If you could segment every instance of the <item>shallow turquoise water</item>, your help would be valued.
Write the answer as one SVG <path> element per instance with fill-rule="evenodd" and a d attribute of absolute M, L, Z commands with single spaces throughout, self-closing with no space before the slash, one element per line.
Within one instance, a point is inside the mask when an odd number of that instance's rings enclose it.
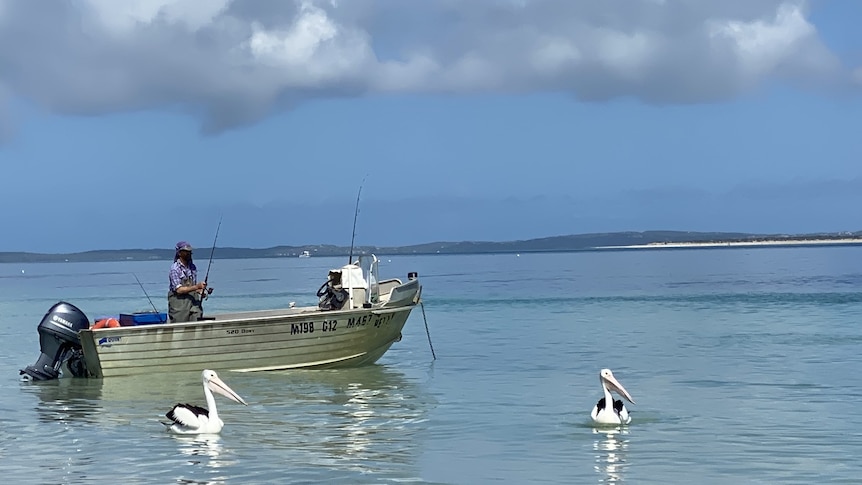
<path fill-rule="evenodd" d="M 18 370 L 38 357 L 37 324 L 50 305 L 63 298 L 93 316 L 151 308 L 133 274 L 139 278 L 154 304 L 164 311 L 168 262 L 0 265 L 0 386 L 0 473 L 12 483 L 467 483 L 857 483 L 862 474 L 862 415 L 857 408 L 862 396 L 862 247 L 655 250 L 509 255 L 382 257 L 383 276 L 418 271 L 423 282 L 426 316 L 437 360 L 433 362 L 421 311 L 412 313 L 403 337 L 376 365 L 360 369 L 221 375 L 250 405 L 247 409 L 222 398 L 218 407 L 227 426 L 218 439 L 206 441 L 167 435 L 157 420 L 175 401 L 203 402 L 198 373 L 102 380 L 66 379 L 44 383 L 19 382 Z M 216 289 L 208 310 L 237 310 L 312 303 L 328 269 L 343 264 L 341 257 L 273 260 L 215 260 L 209 277 Z M 610 366 L 635 399 L 632 425 L 619 430 L 594 430 L 588 413 L 601 394 L 597 371 Z"/>

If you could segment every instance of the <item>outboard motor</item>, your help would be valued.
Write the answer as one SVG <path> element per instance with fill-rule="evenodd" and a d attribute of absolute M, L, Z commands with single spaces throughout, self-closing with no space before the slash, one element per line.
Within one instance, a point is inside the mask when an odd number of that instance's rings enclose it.
<path fill-rule="evenodd" d="M 68 361 L 67 366 L 72 374 L 77 377 L 85 377 L 87 373 L 78 332 L 83 329 L 89 328 L 89 320 L 83 312 L 72 304 L 61 301 L 52 306 L 43 318 L 38 326 L 41 354 L 36 363 L 21 370 L 20 374 L 32 380 L 48 380 L 58 378 L 62 364 Z"/>

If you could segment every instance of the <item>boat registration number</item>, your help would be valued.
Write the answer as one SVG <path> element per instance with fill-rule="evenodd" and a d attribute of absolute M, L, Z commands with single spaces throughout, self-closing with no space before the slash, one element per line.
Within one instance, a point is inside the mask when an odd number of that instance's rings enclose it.
<path fill-rule="evenodd" d="M 291 335 L 309 333 L 313 333 L 317 330 L 324 332 L 333 332 L 337 330 L 338 324 L 338 320 L 323 320 L 318 328 L 315 328 L 315 322 L 309 322 L 291 323 Z"/>
<path fill-rule="evenodd" d="M 351 328 L 360 326 L 364 326 L 368 324 L 378 327 L 389 323 L 393 320 L 394 314 L 374 315 L 369 314 L 361 317 L 349 318 L 346 325 L 347 328 Z"/>
<path fill-rule="evenodd" d="M 312 333 L 314 332 L 314 322 L 301 322 L 299 323 L 291 323 L 291 335 L 297 334 Z"/>

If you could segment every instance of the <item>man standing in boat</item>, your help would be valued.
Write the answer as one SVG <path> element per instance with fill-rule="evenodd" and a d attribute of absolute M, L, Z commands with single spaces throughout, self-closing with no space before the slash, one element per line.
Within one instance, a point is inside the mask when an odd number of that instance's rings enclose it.
<path fill-rule="evenodd" d="M 169 273 L 169 283 L 168 304 L 169 322 L 173 323 L 177 322 L 198 321 L 203 317 L 202 300 L 205 294 L 212 294 L 212 288 L 207 289 L 206 282 L 197 283 L 197 270 L 192 258 L 192 247 L 187 241 L 181 241 L 176 244 L 175 258 Z"/>

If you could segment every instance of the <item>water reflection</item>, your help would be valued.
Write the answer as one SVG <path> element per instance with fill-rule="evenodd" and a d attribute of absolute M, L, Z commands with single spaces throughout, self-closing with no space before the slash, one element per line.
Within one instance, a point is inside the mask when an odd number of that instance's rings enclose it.
<path fill-rule="evenodd" d="M 186 477 L 177 477 L 175 482 L 199 485 L 211 485 L 227 483 L 229 476 L 227 468 L 237 462 L 225 458 L 225 451 L 219 435 L 200 435 L 194 436 L 170 435 L 176 442 L 179 453 L 188 459 L 188 464 L 196 467 L 201 466 L 205 468 L 193 470 L 192 474 L 198 473 L 207 474 L 211 472 L 223 472 L 217 476 L 209 477 L 204 480 Z"/>
<path fill-rule="evenodd" d="M 164 436 L 164 415 L 177 401 L 205 405 L 199 372 L 176 374 L 158 374 L 102 379 L 65 378 L 52 381 L 22 383 L 22 390 L 39 399 L 33 407 L 40 422 L 79 423 L 71 437 L 78 439 L 85 436 L 96 444 L 85 449 L 86 459 L 100 459 L 99 441 L 110 443 L 119 436 L 129 445 L 115 456 L 137 463 L 137 453 L 145 449 L 155 456 L 165 456 L 164 469 L 170 469 L 172 463 L 185 465 L 179 478 L 175 472 L 168 480 L 183 483 L 226 483 L 228 478 L 271 471 L 272 464 L 289 462 L 293 473 L 307 477 L 311 482 L 330 476 L 331 472 L 371 476 L 378 480 L 417 480 L 420 475 L 419 458 L 424 448 L 428 415 L 435 403 L 419 379 L 407 377 L 399 368 L 373 365 L 355 369 L 249 373 L 223 373 L 224 380 L 249 402 L 249 407 L 219 401 L 219 411 L 226 427 L 219 436 Z"/>
<path fill-rule="evenodd" d="M 66 378 L 47 381 L 22 381 L 21 387 L 23 392 L 32 394 L 38 397 L 39 402 L 35 407 L 39 420 L 45 422 L 58 422 L 78 421 L 86 423 L 97 423 L 104 420 L 104 410 L 101 404 L 101 384 L 99 380 Z"/>
<path fill-rule="evenodd" d="M 203 463 L 207 466 L 214 468 L 220 468 L 231 464 L 219 459 L 223 451 L 223 446 L 219 435 L 179 435 L 171 434 L 171 436 L 177 443 L 180 454 L 189 457 L 189 463 L 195 465 Z"/>
<path fill-rule="evenodd" d="M 279 444 L 290 446 L 293 461 L 319 466 L 334 467 L 364 473 L 396 474 L 403 477 L 404 469 L 393 469 L 393 464 L 407 465 L 412 476 L 418 476 L 417 460 L 421 446 L 417 436 L 422 430 L 429 408 L 434 405 L 418 385 L 397 370 L 378 365 L 373 365 L 355 369 L 285 372 L 262 377 L 273 383 L 265 387 L 278 389 L 279 393 L 268 396 L 263 405 L 269 413 L 274 425 L 287 431 L 277 438 L 284 440 Z M 260 439 L 272 439 L 270 433 Z"/>
<path fill-rule="evenodd" d="M 97 379 L 101 384 L 102 399 L 107 402 L 116 403 L 160 403 L 165 412 L 174 404 L 179 401 L 203 404 L 204 396 L 201 381 L 201 371 L 184 372 L 156 373 L 122 377 L 115 377 L 104 379 Z M 231 381 L 227 381 L 229 385 L 233 386 Z"/>
<path fill-rule="evenodd" d="M 113 425 L 144 421 L 156 422 L 175 402 L 194 402 L 203 401 L 199 373 L 159 374 L 104 379 L 64 378 L 47 381 L 21 381 L 22 391 L 38 396 L 39 402 L 35 407 L 41 421 L 72 421 Z"/>
<path fill-rule="evenodd" d="M 628 466 L 627 455 L 629 441 L 626 436 L 629 432 L 628 428 L 617 427 L 615 428 L 593 428 L 593 433 L 597 436 L 593 446 L 596 453 L 595 471 L 600 474 L 599 483 L 613 483 L 625 481 L 625 472 Z"/>
<path fill-rule="evenodd" d="M 177 477 L 176 483 L 200 485 L 213 485 L 227 483 L 230 476 L 230 466 L 237 464 L 237 460 L 226 451 L 219 435 L 199 435 L 195 436 L 179 435 L 171 435 L 177 444 L 180 455 L 186 457 L 189 465 L 196 467 L 203 467 L 203 469 L 197 468 L 193 470 L 193 474 L 216 474 L 216 476 L 211 476 L 204 480 L 195 479 L 186 477 Z"/>

